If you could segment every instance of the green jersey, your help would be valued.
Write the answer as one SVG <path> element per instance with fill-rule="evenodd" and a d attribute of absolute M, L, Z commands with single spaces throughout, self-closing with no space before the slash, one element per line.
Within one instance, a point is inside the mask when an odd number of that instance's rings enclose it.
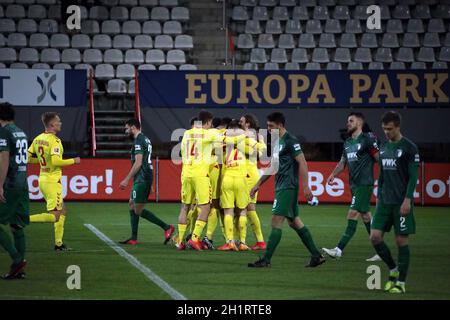
<path fill-rule="evenodd" d="M 26 134 L 14 124 L 12 123 L 0 128 L 0 151 L 9 151 L 9 165 L 4 187 L 12 189 L 28 189 L 27 178 L 27 158 L 28 142 Z"/>
<path fill-rule="evenodd" d="M 404 136 L 399 142 L 386 142 L 380 146 L 380 173 L 378 185 L 378 196 L 384 204 L 388 204 L 397 205 L 402 203 L 406 196 L 409 198 L 413 198 L 414 191 L 417 183 L 418 167 L 420 160 L 418 149 L 416 145 Z"/>
<path fill-rule="evenodd" d="M 134 177 L 134 182 L 146 182 L 152 180 L 153 176 L 153 169 L 151 157 L 152 149 L 151 141 L 141 132 L 136 138 L 133 145 L 131 152 L 131 160 L 133 165 L 137 154 L 142 154 L 143 158 L 141 167 Z"/>
<path fill-rule="evenodd" d="M 356 139 L 348 138 L 344 143 L 344 148 L 342 156 L 345 159 L 349 169 L 349 182 L 351 188 L 361 186 L 373 186 L 374 181 L 373 174 L 373 168 L 375 160 L 373 156 L 379 151 L 376 137 L 371 133 L 361 133 Z"/>
<path fill-rule="evenodd" d="M 298 176 L 299 172 L 299 166 L 295 158 L 297 156 L 302 153 L 301 146 L 297 138 L 286 131 L 286 133 L 280 138 L 279 142 L 279 146 L 278 153 L 275 149 L 274 160 L 278 162 L 279 166 L 278 171 L 275 178 L 275 190 L 292 189 L 298 189 L 299 185 L 299 180 Z"/>

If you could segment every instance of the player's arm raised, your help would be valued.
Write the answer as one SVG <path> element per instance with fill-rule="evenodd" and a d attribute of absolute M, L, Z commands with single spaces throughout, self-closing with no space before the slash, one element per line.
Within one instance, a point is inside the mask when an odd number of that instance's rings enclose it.
<path fill-rule="evenodd" d="M 309 183 L 308 168 L 306 160 L 303 153 L 299 153 L 295 158 L 299 166 L 299 173 L 303 190 L 304 194 L 304 195 L 308 201 L 312 199 L 313 196 L 311 191 L 309 187 Z"/>
<path fill-rule="evenodd" d="M 330 175 L 327 180 L 327 182 L 329 185 L 333 184 L 335 177 L 339 175 L 345 168 L 347 163 L 346 157 L 343 154 L 340 160 L 333 171 Z"/>
<path fill-rule="evenodd" d="M 143 154 L 141 153 L 139 153 L 135 155 L 135 161 L 132 167 L 126 177 L 121 181 L 119 186 L 120 186 L 121 189 L 125 189 L 127 186 L 129 182 L 136 174 L 140 169 L 142 165 L 143 159 Z"/>

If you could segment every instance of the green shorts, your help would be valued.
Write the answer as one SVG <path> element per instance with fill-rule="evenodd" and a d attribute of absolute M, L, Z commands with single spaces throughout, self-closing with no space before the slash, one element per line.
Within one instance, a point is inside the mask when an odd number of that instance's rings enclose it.
<path fill-rule="evenodd" d="M 0 203 L 0 224 L 15 224 L 23 227 L 29 224 L 29 195 L 27 189 L 14 189 L 4 188 L 4 196 L 6 200 L 6 203 Z"/>
<path fill-rule="evenodd" d="M 401 205 L 388 205 L 381 202 L 383 201 L 378 201 L 376 211 L 373 217 L 371 225 L 372 229 L 380 230 L 385 232 L 389 232 L 394 225 L 395 235 L 405 235 L 414 234 L 416 227 L 415 220 L 413 212 L 413 204 L 411 204 L 411 210 L 409 214 L 404 217 L 400 215 L 400 209 Z"/>
<path fill-rule="evenodd" d="M 151 192 L 152 184 L 152 180 L 148 180 L 150 181 L 140 182 L 136 182 L 133 184 L 133 188 L 131 192 L 130 199 L 135 203 L 147 203 Z"/>
<path fill-rule="evenodd" d="M 299 216 L 298 195 L 298 189 L 285 189 L 281 190 L 277 190 L 275 193 L 275 198 L 272 209 L 272 214 L 276 215 L 283 216 L 291 220 Z"/>
<path fill-rule="evenodd" d="M 366 213 L 370 211 L 370 201 L 372 194 L 373 190 L 373 186 L 357 186 L 352 188 L 351 187 L 352 198 L 351 202 L 350 209 L 357 211 L 361 213 Z"/>

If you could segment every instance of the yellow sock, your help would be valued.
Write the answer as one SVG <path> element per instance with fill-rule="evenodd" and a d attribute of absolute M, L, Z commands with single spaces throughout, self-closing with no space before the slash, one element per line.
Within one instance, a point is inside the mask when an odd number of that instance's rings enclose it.
<path fill-rule="evenodd" d="M 45 222 L 54 223 L 55 221 L 55 217 L 53 214 L 47 213 L 40 213 L 42 214 L 38 214 L 30 215 L 30 222 Z"/>
<path fill-rule="evenodd" d="M 177 243 L 179 244 L 185 241 L 184 240 L 184 239 L 187 226 L 186 224 L 178 224 L 178 238 Z"/>
<path fill-rule="evenodd" d="M 234 217 L 234 221 L 233 238 L 234 240 L 238 240 L 239 238 L 239 217 L 237 216 Z"/>
<path fill-rule="evenodd" d="M 200 210 L 197 206 L 196 209 L 194 209 L 191 217 L 190 230 L 191 235 L 194 231 L 194 227 L 195 229 L 197 219 L 200 212 Z"/>
<path fill-rule="evenodd" d="M 195 228 L 192 235 L 192 239 L 197 242 L 200 241 L 201 236 L 204 228 L 206 224 L 206 221 L 198 220 L 197 220 L 195 224 Z"/>
<path fill-rule="evenodd" d="M 192 218 L 194 211 L 193 209 L 192 209 L 188 211 L 186 219 L 186 228 L 187 230 L 191 230 Z"/>
<path fill-rule="evenodd" d="M 222 234 L 226 242 L 226 236 L 224 224 L 224 218 L 219 212 L 218 217 L 219 215 L 219 220 Z"/>
<path fill-rule="evenodd" d="M 216 208 L 211 208 L 210 213 L 208 218 L 208 222 L 206 235 L 208 239 L 212 240 L 213 235 L 215 230 L 217 226 L 218 220 L 218 213 Z"/>
<path fill-rule="evenodd" d="M 55 245 L 60 246 L 63 244 L 64 225 L 65 221 L 65 215 L 60 215 L 59 220 L 58 222 L 54 223 L 55 237 Z"/>
<path fill-rule="evenodd" d="M 240 216 L 239 219 L 239 228 L 240 242 L 245 244 L 246 243 L 247 225 L 247 217 L 245 216 Z"/>
<path fill-rule="evenodd" d="M 257 242 L 264 242 L 264 240 L 261 228 L 261 224 L 258 216 L 256 211 L 248 211 L 247 213 L 248 219 L 249 219 L 254 233 L 256 238 Z"/>
<path fill-rule="evenodd" d="M 233 238 L 234 232 L 233 234 L 234 229 L 234 225 L 233 216 L 229 215 L 225 215 L 224 219 L 225 237 L 227 242 L 233 240 Z"/>

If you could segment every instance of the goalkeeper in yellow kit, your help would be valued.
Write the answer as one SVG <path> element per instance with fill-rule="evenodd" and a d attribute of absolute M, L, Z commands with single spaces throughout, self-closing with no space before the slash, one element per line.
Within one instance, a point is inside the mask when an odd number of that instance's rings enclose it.
<path fill-rule="evenodd" d="M 61 181 L 62 173 L 62 167 L 80 163 L 80 157 L 62 160 L 64 150 L 61 141 L 56 135 L 61 131 L 62 122 L 57 112 L 45 112 L 41 117 L 43 123 L 46 131 L 35 138 L 28 150 L 28 163 L 39 163 L 40 167 L 39 184 L 39 188 L 43 195 L 47 205 L 47 213 L 36 214 L 30 216 L 30 222 L 43 222 L 54 223 L 55 237 L 55 251 L 65 251 L 70 250 L 63 242 L 64 226 L 66 215 L 66 209 L 63 202 L 62 187 Z"/>

